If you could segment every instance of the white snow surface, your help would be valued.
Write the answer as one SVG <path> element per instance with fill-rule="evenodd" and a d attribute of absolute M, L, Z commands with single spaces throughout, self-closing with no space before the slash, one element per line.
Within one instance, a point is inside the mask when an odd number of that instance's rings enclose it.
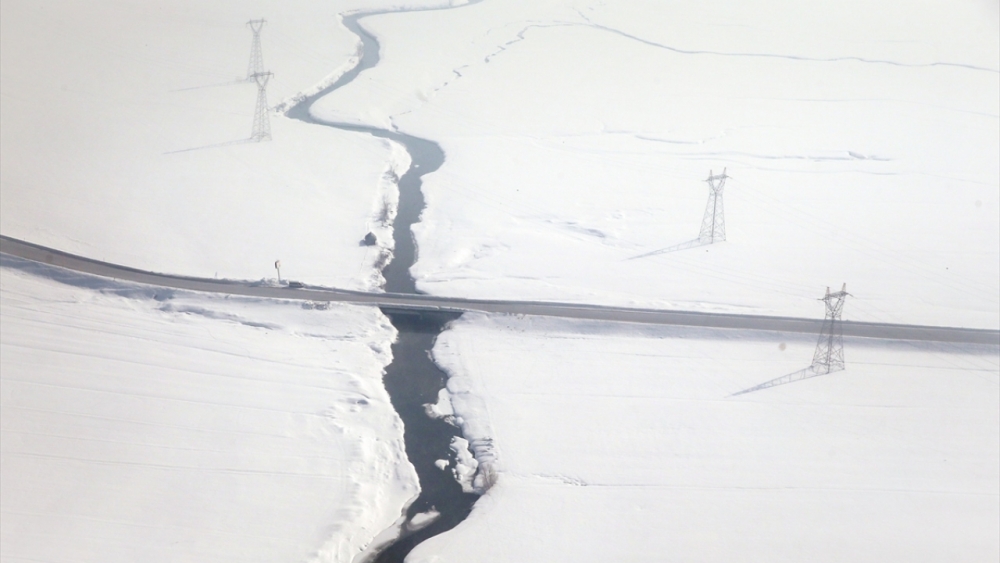
<path fill-rule="evenodd" d="M 438 402 L 424 405 L 427 415 L 432 418 L 443 418 L 447 420 L 455 414 L 451 403 L 451 399 L 447 387 L 440 389 L 438 396 Z"/>
<path fill-rule="evenodd" d="M 851 297 L 844 317 L 860 320 L 997 328 L 1000 324 L 1000 19 L 995 2 L 802 2 L 529 0 L 465 2 L 249 2 L 12 1 L 0 7 L 0 220 L 3 234 L 130 266 L 180 274 L 252 279 L 272 276 L 278 258 L 285 278 L 346 288 L 378 289 L 397 199 L 394 180 L 410 163 L 400 147 L 371 137 L 270 116 L 273 141 L 247 144 L 256 92 L 245 80 L 251 18 L 264 17 L 263 52 L 270 106 L 282 106 L 333 81 L 357 60 L 357 42 L 336 17 L 347 10 L 459 7 L 363 18 L 381 44 L 381 63 L 313 107 L 320 118 L 391 127 L 441 143 L 448 160 L 423 182 L 427 207 L 415 229 L 420 258 L 413 271 L 420 290 L 440 295 L 567 301 L 817 317 L 823 287 L 847 282 Z M 440 337 L 433 356 L 449 371 L 448 391 L 428 411 L 461 424 L 464 485 L 487 493 L 464 524 L 417 547 L 410 561 L 996 561 L 1000 556 L 1000 398 L 996 349 L 849 341 L 847 371 L 732 399 L 730 393 L 805 367 L 812 355 L 812 337 L 468 315 Z M 401 426 L 379 382 L 394 332 L 377 310 L 336 306 L 320 311 L 285 302 L 217 298 L 112 284 L 70 274 L 61 284 L 2 267 L 2 506 L 0 559 L 62 561 L 190 560 L 345 561 L 396 534 L 401 508 L 416 491 L 415 475 L 402 453 Z M 731 175 L 725 195 L 727 242 L 631 260 L 697 237 L 707 193 L 703 178 L 724 168 Z M 358 246 L 367 231 L 378 234 L 378 248 Z"/>
<path fill-rule="evenodd" d="M 253 279 L 276 276 L 273 263 L 280 258 L 285 278 L 355 289 L 377 289 L 381 279 L 373 267 L 392 246 L 391 228 L 380 220 L 394 215 L 397 196 L 392 178 L 408 168 L 407 154 L 386 141 L 270 115 L 272 141 L 249 142 L 258 88 L 246 80 L 252 35 L 245 22 L 252 18 L 266 18 L 261 36 L 264 67 L 274 73 L 266 94 L 271 107 L 332 80 L 351 67 L 358 40 L 339 23 L 337 5 L 297 0 L 279 3 L 262 0 L 207 2 L 183 0 L 155 3 L 127 0 L 33 2 L 5 0 L 0 21 L 0 136 L 3 234 L 82 255 L 150 270 L 196 276 Z M 358 245 L 369 230 L 381 240 L 378 249 Z"/>
<path fill-rule="evenodd" d="M 416 473 L 405 456 L 400 422 L 380 381 L 396 331 L 377 309 L 341 305 L 307 306 L 295 302 L 217 297 L 122 284 L 53 270 L 64 282 L 35 276 L 17 266 L 0 268 L 0 472 L 0 560 L 5 562 L 282 561 L 350 562 L 381 530 L 391 527 L 418 490 Z M 5 265 L 25 263 L 5 258 Z"/>
<path fill-rule="evenodd" d="M 452 439 L 451 448 L 456 453 L 456 459 L 453 473 L 456 479 L 461 485 L 464 492 L 469 493 L 476 492 L 476 488 L 474 484 L 474 480 L 479 464 L 473 453 L 469 448 L 469 440 L 457 436 Z"/>
<path fill-rule="evenodd" d="M 847 370 L 736 397 L 732 393 L 805 367 L 811 360 L 815 338 L 807 335 L 695 329 L 467 314 L 439 337 L 433 355 L 466 391 L 482 399 L 477 407 L 452 390 L 456 411 L 466 420 L 490 420 L 466 436 L 494 439 L 498 479 L 461 525 L 416 547 L 407 563 L 562 561 L 640 561 L 773 562 L 996 561 L 1000 554 L 1000 363 L 997 348 L 847 339 Z"/>
<path fill-rule="evenodd" d="M 389 126 L 440 142 L 446 153 L 446 165 L 423 181 L 428 206 L 415 230 L 420 250 L 414 273 L 419 288 L 429 293 L 490 298 L 537 299 L 814 317 L 824 288 L 845 283 L 856 298 L 844 315 L 857 320 L 995 328 L 1000 324 L 1000 29 L 996 3 L 930 1 L 917 8 L 902 0 L 824 4 L 783 1 L 676 3 L 646 1 L 490 0 L 453 10 L 373 16 L 361 21 L 382 43 L 380 64 L 312 107 L 317 116 Z M 629 258 L 697 238 L 708 193 L 704 178 L 725 168 L 730 176 L 725 195 L 726 243 L 633 260 Z"/>

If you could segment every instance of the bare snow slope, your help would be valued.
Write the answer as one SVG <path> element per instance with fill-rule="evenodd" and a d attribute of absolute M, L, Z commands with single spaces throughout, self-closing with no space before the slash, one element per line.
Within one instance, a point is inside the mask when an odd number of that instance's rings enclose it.
<path fill-rule="evenodd" d="M 483 3 L 450 11 L 385 15 L 362 20 L 382 43 L 382 62 L 349 86 L 323 99 L 313 110 L 321 116 L 387 125 L 440 142 L 446 153 L 446 165 L 424 180 L 428 208 L 415 229 L 421 253 L 413 272 L 419 288 L 434 294 L 500 298 L 549 299 L 813 317 L 824 287 L 845 282 L 856 297 L 846 315 L 857 320 L 996 328 L 1000 322 L 1000 36 L 995 3 L 933 1 L 914 9 L 908 1 L 813 4 L 777 0 L 749 3 L 725 1 L 690 4 L 649 1 L 515 0 Z M 725 168 L 731 176 L 725 193 L 726 243 L 633 260 L 629 258 L 697 238 L 708 191 L 704 178 Z"/>
<path fill-rule="evenodd" d="M 88 562 L 165 561 L 349 561 L 380 531 L 391 525 L 417 490 L 416 476 L 403 451 L 402 426 L 380 381 L 395 331 L 377 309 L 335 305 L 326 310 L 308 309 L 297 303 L 249 299 L 228 299 L 127 285 L 52 270 L 65 284 L 30 274 L 21 261 L 5 258 L 0 273 L 0 465 L 0 561 Z"/>
<path fill-rule="evenodd" d="M 730 394 L 808 365 L 815 341 L 803 335 L 686 329 L 545 319 L 466 315 L 439 338 L 433 356 L 452 374 L 448 386 L 456 413 L 468 422 L 474 440 L 492 437 L 499 479 L 462 525 L 417 547 L 408 563 L 562 561 L 844 562 L 945 561 L 990 562 L 1000 557 L 1000 368 L 997 348 L 847 340 L 848 370 L 737 397 Z"/>
<path fill-rule="evenodd" d="M 279 3 L 262 0 L 209 2 L 178 0 L 155 3 L 127 0 L 33 2 L 13 0 L 3 2 L 0 24 L 0 144 L 3 234 L 86 256 L 168 273 L 253 279 L 275 276 L 273 261 L 281 258 L 287 278 L 366 290 L 377 286 L 379 250 L 357 244 L 372 229 L 391 247 L 391 232 L 378 222 L 387 206 L 390 220 L 397 200 L 391 176 L 406 169 L 406 157 L 381 140 L 294 121 L 271 113 L 272 142 L 248 143 L 258 88 L 246 80 L 252 35 L 245 23 L 252 18 L 267 18 L 262 34 L 263 63 L 274 75 L 266 91 L 271 107 L 352 67 L 357 39 L 339 24 L 336 5 L 298 0 Z"/>

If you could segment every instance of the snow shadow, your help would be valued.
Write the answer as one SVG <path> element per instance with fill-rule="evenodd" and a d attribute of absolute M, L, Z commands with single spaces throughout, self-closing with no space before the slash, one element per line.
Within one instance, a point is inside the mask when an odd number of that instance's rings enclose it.
<path fill-rule="evenodd" d="M 280 329 L 282 326 L 272 323 L 251 321 L 237 315 L 229 313 L 214 311 L 201 307 L 185 305 L 176 305 L 169 303 L 165 303 L 158 308 L 162 311 L 169 313 L 192 314 L 215 320 L 219 320 L 237 323 L 248 327 L 275 330 Z"/>
<path fill-rule="evenodd" d="M 133 299 L 152 299 L 156 301 L 166 301 L 176 297 L 177 291 L 172 289 L 153 286 L 144 286 L 79 272 L 16 257 L 5 254 L 0 254 L 0 267 L 14 269 L 35 276 L 52 280 L 69 286 L 87 289 Z"/>
<path fill-rule="evenodd" d="M 164 152 L 164 155 L 176 154 L 195 151 L 204 150 L 215 148 L 219 148 L 255 142 L 251 137 L 237 140 L 223 142 L 177 150 Z"/>
<path fill-rule="evenodd" d="M 618 337 L 616 336 L 656 339 L 689 339 L 727 341 L 731 340 L 760 342 L 770 344 L 790 343 L 805 344 L 815 342 L 816 335 L 812 333 L 786 332 L 741 328 L 725 328 L 682 325 L 665 325 L 650 323 L 627 322 L 538 316 L 517 314 L 495 315 L 487 313 L 465 313 L 468 319 L 484 318 L 492 318 L 492 324 L 521 332 L 536 332 L 554 338 L 567 338 L 597 336 Z"/>
<path fill-rule="evenodd" d="M 195 294 L 173 289 L 155 286 L 141 285 L 69 270 L 0 253 L 0 267 L 16 270 L 65 285 L 129 299 L 147 301 L 151 300 L 160 303 L 157 307 L 161 312 L 184 315 L 196 315 L 209 319 L 240 324 L 248 327 L 271 330 L 282 329 L 281 325 L 248 319 L 235 314 L 214 310 L 201 306 L 183 303 L 183 296 Z M 302 302 L 302 309 L 327 309 L 329 303 Z M 325 339 L 327 335 L 312 335 Z M 237 297 L 238 301 L 246 299 Z M 256 301 L 252 298 L 245 301 Z"/>
<path fill-rule="evenodd" d="M 649 257 L 661 254 L 675 252 L 707 245 L 713 243 L 699 239 L 692 240 L 677 244 L 664 248 L 625 259 L 626 261 Z"/>
<path fill-rule="evenodd" d="M 838 368 L 832 369 L 828 367 L 813 364 L 808 367 L 762 383 L 752 387 L 733 393 L 731 397 L 754 392 L 811 378 L 832 373 L 839 371 L 843 371 L 844 368 Z"/>

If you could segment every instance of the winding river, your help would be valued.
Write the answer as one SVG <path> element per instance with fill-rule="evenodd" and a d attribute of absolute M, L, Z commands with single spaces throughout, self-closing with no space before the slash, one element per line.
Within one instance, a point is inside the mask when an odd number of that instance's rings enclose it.
<path fill-rule="evenodd" d="M 479 495 L 464 492 L 450 470 L 442 470 L 434 463 L 444 458 L 454 467 L 456 454 L 451 448 L 452 439 L 461 435 L 459 429 L 443 420 L 430 418 L 423 405 L 437 402 L 439 391 L 445 386 L 447 375 L 429 358 L 435 339 L 449 321 L 456 319 L 461 313 L 419 312 L 383 307 L 383 311 L 398 331 L 398 338 L 392 347 L 393 360 L 386 368 L 384 383 L 395 409 L 403 421 L 406 452 L 418 475 L 421 491 L 418 497 L 407 509 L 407 519 L 398 538 L 382 550 L 374 560 L 379 563 L 401 562 L 416 545 L 428 538 L 451 529 L 468 516 Z M 285 116 L 314 124 L 370 135 L 400 143 L 411 155 L 411 166 L 399 180 L 399 205 L 393 227 L 394 257 L 382 270 L 388 292 L 418 294 L 409 270 L 416 260 L 417 250 L 411 228 L 419 219 L 425 203 L 421 190 L 422 176 L 438 169 L 444 162 L 444 151 L 432 141 L 390 130 L 376 127 L 319 120 L 310 113 L 311 105 L 321 97 L 350 83 L 361 73 L 379 62 L 379 45 L 376 39 L 359 24 L 359 20 L 367 16 L 397 12 L 449 9 L 449 7 L 412 10 L 389 10 L 357 13 L 343 17 L 343 24 L 359 37 L 362 44 L 358 64 L 330 85 L 287 110 Z M 433 521 L 420 527 L 409 524 L 414 516 L 432 511 L 440 513 Z"/>

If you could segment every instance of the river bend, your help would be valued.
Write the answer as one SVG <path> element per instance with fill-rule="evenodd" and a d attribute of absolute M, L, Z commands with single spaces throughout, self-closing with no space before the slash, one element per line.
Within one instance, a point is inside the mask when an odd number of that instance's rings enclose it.
<path fill-rule="evenodd" d="M 437 402 L 439 391 L 445 387 L 447 375 L 430 359 L 435 340 L 447 323 L 459 317 L 461 313 L 404 310 L 381 307 L 399 333 L 392 347 L 392 361 L 386 368 L 384 383 L 393 405 L 404 424 L 404 439 L 407 456 L 417 472 L 421 492 L 407 509 L 406 520 L 397 539 L 380 551 L 374 561 L 380 563 L 402 562 L 413 547 L 428 538 L 451 529 L 467 517 L 479 495 L 464 492 L 450 469 L 442 470 L 434 463 L 443 459 L 456 466 L 456 454 L 451 445 L 454 438 L 462 436 L 459 429 L 443 420 L 429 417 L 423 405 Z M 412 225 L 418 221 L 426 204 L 421 189 L 423 176 L 443 166 L 445 156 L 441 147 L 432 141 L 391 130 L 371 126 L 325 121 L 314 117 L 309 110 L 316 100 L 350 83 L 365 70 L 378 65 L 380 49 L 376 38 L 360 25 L 359 20 L 367 16 L 428 9 L 362 12 L 342 17 L 344 25 L 362 40 L 358 65 L 317 93 L 304 99 L 286 111 L 285 116 L 314 124 L 383 138 L 401 144 L 411 157 L 410 168 L 398 179 L 399 203 L 393 227 L 394 248 L 392 260 L 382 269 L 387 293 L 418 294 L 410 269 L 418 256 Z M 434 512 L 439 514 L 431 523 L 418 527 L 410 524 L 415 515 Z"/>

